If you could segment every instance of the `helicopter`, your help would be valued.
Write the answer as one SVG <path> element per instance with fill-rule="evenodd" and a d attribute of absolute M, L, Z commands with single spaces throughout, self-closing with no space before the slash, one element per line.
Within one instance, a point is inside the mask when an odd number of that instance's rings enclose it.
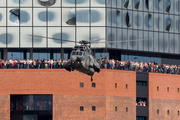
<path fill-rule="evenodd" d="M 107 38 L 101 38 L 97 39 L 94 39 L 89 41 L 85 40 L 82 40 L 76 43 L 81 44 L 79 45 L 75 45 L 72 51 L 71 50 L 70 59 L 69 61 L 64 63 L 64 68 L 68 71 L 70 72 L 76 70 L 80 72 L 88 75 L 91 76 L 91 83 L 93 80 L 92 76 L 93 76 L 95 72 L 99 73 L 100 71 L 100 66 L 104 58 L 101 56 L 97 62 L 96 58 L 93 55 L 92 50 L 90 48 L 91 44 L 94 43 L 109 43 L 124 42 L 128 42 L 126 41 L 114 41 L 100 42 L 98 41 L 103 40 Z M 35 35 L 28 35 L 31 36 L 45 38 L 57 40 L 69 42 L 73 42 L 74 43 L 75 41 L 59 39 L 56 38 L 46 37 Z M 130 41 L 141 41 L 139 40 L 127 40 Z M 145 39 L 140 39 L 143 40 Z"/>

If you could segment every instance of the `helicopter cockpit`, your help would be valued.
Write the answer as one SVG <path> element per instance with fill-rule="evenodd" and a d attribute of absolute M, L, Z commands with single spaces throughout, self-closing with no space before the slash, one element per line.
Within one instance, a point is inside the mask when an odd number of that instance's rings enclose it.
<path fill-rule="evenodd" d="M 83 51 L 74 51 L 74 49 L 71 53 L 72 56 L 79 56 L 80 57 L 85 55 L 85 52 Z"/>

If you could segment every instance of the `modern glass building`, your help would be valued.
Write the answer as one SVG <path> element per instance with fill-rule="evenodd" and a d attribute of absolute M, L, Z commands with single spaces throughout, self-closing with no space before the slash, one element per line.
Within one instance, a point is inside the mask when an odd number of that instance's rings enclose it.
<path fill-rule="evenodd" d="M 123 60 L 150 61 L 154 61 L 161 63 L 178 62 L 180 51 L 180 44 L 179 40 L 180 34 L 180 1 L 178 0 L 0 0 L 0 50 L 1 58 L 7 59 L 12 58 L 32 58 L 37 59 L 48 58 L 46 59 L 52 58 L 56 59 L 61 57 L 68 58 L 72 48 L 81 40 L 92 40 L 98 38 L 106 38 L 98 43 L 90 45 L 94 51 L 97 58 L 101 54 L 105 55 L 108 57 Z M 63 42 L 46 38 L 41 38 L 29 36 L 27 35 L 36 35 L 67 40 L 73 40 L 75 43 Z M 102 43 L 112 41 L 122 41 L 124 42 Z M 132 40 L 139 40 L 137 41 L 130 41 Z"/>

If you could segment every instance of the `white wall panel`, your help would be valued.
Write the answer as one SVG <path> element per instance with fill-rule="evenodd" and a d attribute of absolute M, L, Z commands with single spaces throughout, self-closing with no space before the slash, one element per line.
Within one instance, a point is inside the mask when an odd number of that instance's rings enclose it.
<path fill-rule="evenodd" d="M 61 1 L 63 0 L 56 0 L 55 4 L 49 7 L 61 7 Z"/>
<path fill-rule="evenodd" d="M 131 50 L 133 45 L 132 41 L 129 41 L 130 40 L 134 40 L 135 38 L 133 36 L 132 30 L 128 30 L 128 42 L 127 41 L 128 45 L 128 49 L 130 49 Z"/>
<path fill-rule="evenodd" d="M 111 18 L 112 14 L 112 10 L 108 8 L 106 10 L 106 23 L 107 21 L 106 25 L 109 26 L 111 26 L 112 22 L 112 16 Z"/>
<path fill-rule="evenodd" d="M 6 39 L 7 41 L 6 36 L 6 27 L 0 27 L 1 31 L 0 29 L 0 48 L 6 47 Z"/>
<path fill-rule="evenodd" d="M 145 49 L 144 48 L 144 43 L 143 45 L 144 41 L 139 41 L 139 45 L 138 49 L 141 50 Z M 144 36 L 143 31 L 138 31 L 138 39 L 144 39 L 143 36 L 143 34 Z"/>
<path fill-rule="evenodd" d="M 105 38 L 105 27 L 91 27 L 91 39 Z M 92 44 L 92 48 L 101 48 L 105 47 L 105 43 L 98 43 L 97 41 L 97 44 Z M 98 42 L 105 42 L 105 40 L 101 40 Z"/>
<path fill-rule="evenodd" d="M 179 46 L 180 48 L 179 43 L 180 45 L 178 34 L 175 34 L 174 38 L 175 36 L 175 48 L 174 49 L 176 54 L 180 53 L 179 52 Z"/>
<path fill-rule="evenodd" d="M 90 22 L 90 16 L 89 11 L 90 13 L 89 8 L 76 8 L 76 25 L 79 26 L 89 26 L 90 25 L 89 20 Z"/>
<path fill-rule="evenodd" d="M 132 15 L 133 19 L 133 29 L 137 29 L 137 27 L 141 24 L 139 20 L 138 22 L 139 17 L 138 13 L 135 11 L 133 11 L 133 17 Z"/>
<path fill-rule="evenodd" d="M 36 26 L 46 26 L 46 20 L 47 22 L 46 15 L 46 8 L 34 8 L 33 11 L 33 25 Z"/>
<path fill-rule="evenodd" d="M 41 47 L 39 48 L 46 47 L 47 41 L 47 39 L 46 38 L 34 37 L 33 38 L 33 47 L 36 48 Z M 34 27 L 33 30 L 33 35 L 37 35 L 46 37 L 46 27 Z"/>
<path fill-rule="evenodd" d="M 19 27 L 8 27 L 7 30 L 7 47 L 12 48 L 19 48 Z"/>
<path fill-rule="evenodd" d="M 112 28 L 112 41 L 117 41 L 117 37 L 116 32 L 117 29 L 116 28 Z M 111 48 L 116 48 L 117 44 L 118 43 L 112 43 L 111 46 Z"/>
<path fill-rule="evenodd" d="M 130 36 L 130 39 L 137 40 L 138 40 L 138 31 L 137 30 L 133 30 L 133 34 L 131 38 Z M 137 46 L 139 43 L 139 41 L 133 41 L 132 44 L 132 49 L 134 50 L 138 50 L 137 47 Z"/>
<path fill-rule="evenodd" d="M 0 0 L 0 7 L 5 7 L 6 5 L 6 1 L 8 0 Z"/>
<path fill-rule="evenodd" d="M 137 16 L 138 21 L 137 19 L 138 29 L 143 29 L 144 25 L 144 21 L 143 12 L 138 12 L 138 18 Z"/>
<path fill-rule="evenodd" d="M 122 36 L 123 44 L 122 42 L 123 45 L 123 49 L 127 49 L 128 42 L 127 29 L 121 29 L 123 30 L 123 34 Z"/>
<path fill-rule="evenodd" d="M 163 37 L 163 33 L 159 33 L 159 45 L 158 43 L 159 47 L 158 45 L 159 52 L 164 52 L 163 49 L 164 49 L 163 42 L 164 38 Z"/>
<path fill-rule="evenodd" d="M 164 34 L 163 44 L 161 44 L 163 47 L 163 51 L 166 53 L 168 53 L 170 48 L 170 39 L 168 38 L 170 38 L 168 33 L 164 33 L 163 36 Z"/>
<path fill-rule="evenodd" d="M 105 6 L 106 2 L 105 4 L 106 0 L 91 0 L 91 7 L 105 7 Z M 112 0 L 109 1 L 110 3 L 111 1 Z M 106 1 L 108 2 L 108 0 Z"/>
<path fill-rule="evenodd" d="M 149 44 L 148 40 L 149 42 L 149 38 L 148 31 L 145 31 L 143 32 L 144 36 L 144 41 L 143 39 L 144 47 L 144 51 L 148 51 Z"/>
<path fill-rule="evenodd" d="M 32 0 L 20 0 L 20 7 L 31 7 L 32 6 L 32 1 L 35 2 L 35 1 Z M 37 0 L 36 0 L 37 1 Z"/>
<path fill-rule="evenodd" d="M 7 11 L 7 18 L 8 26 L 19 26 L 19 20 L 18 16 L 15 15 L 10 12 L 12 9 L 19 9 L 17 8 L 8 8 Z"/>
<path fill-rule="evenodd" d="M 111 27 L 107 27 L 106 30 L 106 40 L 107 42 L 110 41 L 111 41 L 112 37 L 112 33 L 111 35 L 112 31 L 112 28 Z M 111 43 L 107 43 L 106 43 L 106 47 L 109 48 L 111 48 Z"/>
<path fill-rule="evenodd" d="M 112 26 L 115 27 L 116 27 L 117 23 L 117 9 L 112 9 Z"/>
<path fill-rule="evenodd" d="M 89 7 L 89 0 L 76 0 L 76 7 Z"/>
<path fill-rule="evenodd" d="M 30 8 L 21 8 L 20 11 L 20 25 L 23 26 L 32 26 L 32 9 Z"/>
<path fill-rule="evenodd" d="M 59 27 L 48 27 L 48 37 L 52 38 L 61 39 L 61 28 Z M 61 46 L 61 41 L 60 40 L 48 39 L 48 47 L 51 48 L 60 48 Z"/>
<path fill-rule="evenodd" d="M 91 8 L 91 26 L 105 26 L 105 8 Z"/>
<path fill-rule="evenodd" d="M 174 50 L 175 52 L 174 48 L 175 50 L 175 44 L 177 44 L 175 40 L 174 34 L 170 34 L 169 37 L 169 52 L 171 53 L 175 53 Z"/>
<path fill-rule="evenodd" d="M 62 8 L 62 26 L 75 26 L 76 22 L 72 24 L 72 22 L 69 23 L 71 24 L 67 24 L 68 21 L 75 17 L 76 17 L 76 13 L 75 8 Z"/>
<path fill-rule="evenodd" d="M 117 29 L 117 41 L 122 41 L 122 29 Z M 118 42 L 117 45 L 117 49 L 122 49 L 123 42 L 122 44 L 122 42 Z"/>
<path fill-rule="evenodd" d="M 6 8 L 0 8 L 0 26 L 6 26 Z"/>
<path fill-rule="evenodd" d="M 48 23 L 48 26 L 61 26 L 61 8 L 48 8 L 48 14 L 47 12 L 48 16 L 48 21 L 47 19 Z"/>
<path fill-rule="evenodd" d="M 30 48 L 32 47 L 32 36 L 28 36 L 31 35 L 32 35 L 32 27 L 21 27 L 20 30 L 20 47 L 23 48 L 27 47 Z"/>
<path fill-rule="evenodd" d="M 149 47 L 149 51 L 153 51 L 153 47 L 154 43 L 152 42 L 154 42 L 153 38 L 154 38 L 153 32 L 149 32 L 149 38 L 148 42 L 149 46 L 147 47 Z"/>
<path fill-rule="evenodd" d="M 19 7 L 19 0 L 6 0 L 7 1 L 7 5 L 8 7 Z M 2 0 L 1 0 L 2 1 Z M 5 1 L 5 0 L 4 0 Z"/>
<path fill-rule="evenodd" d="M 33 0 L 33 7 L 45 7 L 41 5 L 40 5 L 38 1 L 39 0 Z"/>
<path fill-rule="evenodd" d="M 117 0 L 117 8 L 122 8 L 122 0 Z"/>
<path fill-rule="evenodd" d="M 75 7 L 75 0 L 62 0 L 62 7 Z"/>
<path fill-rule="evenodd" d="M 76 39 L 77 37 L 76 41 L 86 40 L 89 41 L 90 39 L 90 35 L 89 34 L 90 30 L 89 32 L 89 27 L 76 27 Z"/>
<path fill-rule="evenodd" d="M 158 52 L 158 48 L 159 44 L 158 46 L 159 41 L 158 43 L 159 37 L 159 36 L 158 32 L 154 32 L 154 37 L 153 41 L 154 45 L 153 43 L 154 47 L 153 45 L 154 49 L 153 47 L 154 51 L 153 49 L 154 52 Z"/>
<path fill-rule="evenodd" d="M 75 27 L 62 27 L 62 39 L 65 40 L 70 40 L 75 41 Z M 70 42 L 62 42 L 62 46 L 63 48 L 67 47 L 70 48 L 74 47 L 75 43 L 74 41 L 74 43 Z"/>

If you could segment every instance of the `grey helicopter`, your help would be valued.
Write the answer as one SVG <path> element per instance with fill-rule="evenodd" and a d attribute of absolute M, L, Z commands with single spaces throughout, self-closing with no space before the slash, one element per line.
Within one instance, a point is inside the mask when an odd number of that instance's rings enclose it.
<path fill-rule="evenodd" d="M 102 38 L 98 39 L 94 39 L 90 41 L 82 40 L 77 43 L 81 45 L 75 45 L 72 51 L 71 50 L 70 59 L 69 61 L 64 63 L 64 68 L 68 71 L 70 72 L 76 70 L 80 72 L 88 75 L 91 76 L 91 81 L 93 81 L 92 75 L 93 76 L 95 72 L 99 73 L 100 71 L 100 66 L 104 58 L 101 55 L 98 61 L 97 60 L 93 55 L 92 50 L 90 48 L 91 44 L 94 43 L 111 43 L 124 42 L 128 42 L 126 41 L 112 41 L 100 42 L 98 41 L 103 40 L 106 38 Z M 56 38 L 46 37 L 35 35 L 28 35 L 31 36 L 43 38 L 46 38 L 56 40 L 64 41 L 68 42 L 72 42 L 74 43 L 76 41 L 66 40 L 58 39 Z M 127 40 L 130 41 L 141 41 L 139 40 Z M 143 40 L 145 39 L 140 39 Z"/>

